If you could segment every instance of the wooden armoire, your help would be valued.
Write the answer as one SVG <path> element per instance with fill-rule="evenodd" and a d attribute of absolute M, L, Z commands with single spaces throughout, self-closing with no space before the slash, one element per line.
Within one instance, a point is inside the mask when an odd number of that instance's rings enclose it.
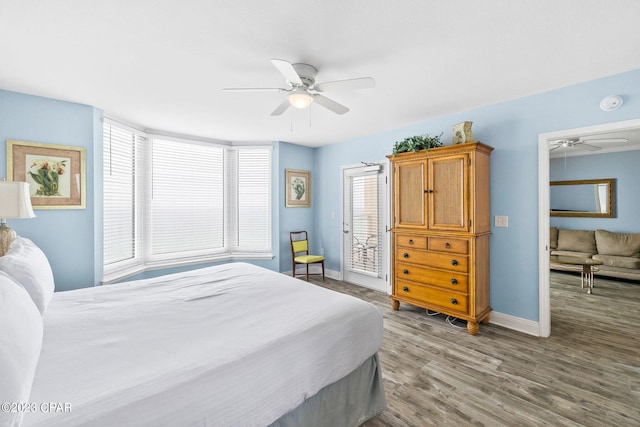
<path fill-rule="evenodd" d="M 490 198 L 490 155 L 493 148 L 478 142 L 469 142 L 461 144 L 439 147 L 416 153 L 406 153 L 389 156 L 393 173 L 392 279 L 392 308 L 397 311 L 402 302 L 466 320 L 468 333 L 475 335 L 479 332 L 479 322 L 487 323 L 491 312 L 489 282 Z"/>

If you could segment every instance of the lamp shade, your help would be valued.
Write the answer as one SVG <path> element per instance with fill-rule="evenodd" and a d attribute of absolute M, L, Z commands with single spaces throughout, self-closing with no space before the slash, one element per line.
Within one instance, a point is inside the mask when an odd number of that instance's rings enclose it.
<path fill-rule="evenodd" d="M 25 182 L 7 181 L 0 181 L 0 218 L 4 219 L 11 218 L 31 218 L 35 217 L 31 203 L 29 189 L 29 184 Z"/>
<path fill-rule="evenodd" d="M 290 93 L 287 97 L 290 103 L 294 108 L 303 109 L 308 108 L 313 101 L 313 97 L 305 91 L 301 89 L 296 89 Z"/>

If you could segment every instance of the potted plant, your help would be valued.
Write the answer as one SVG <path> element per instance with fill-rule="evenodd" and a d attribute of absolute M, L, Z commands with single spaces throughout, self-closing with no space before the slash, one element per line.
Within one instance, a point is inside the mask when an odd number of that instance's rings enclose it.
<path fill-rule="evenodd" d="M 414 152 L 442 146 L 441 138 L 442 134 L 431 137 L 429 134 L 418 135 L 406 138 L 400 141 L 395 142 L 392 153 L 394 155 L 407 152 Z"/>

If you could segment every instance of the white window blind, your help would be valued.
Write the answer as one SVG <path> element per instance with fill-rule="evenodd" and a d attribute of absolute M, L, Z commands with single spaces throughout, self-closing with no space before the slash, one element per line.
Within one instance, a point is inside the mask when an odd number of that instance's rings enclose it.
<path fill-rule="evenodd" d="M 174 254 L 193 255 L 225 250 L 225 169 L 224 165 L 225 149 L 213 145 L 190 143 L 153 139 L 152 143 L 151 186 L 151 255 Z"/>
<path fill-rule="evenodd" d="M 145 269 L 225 259 L 255 257 L 262 258 L 271 257 L 271 147 L 263 146 L 236 147 L 168 137 L 152 137 L 116 122 L 104 120 L 104 254 L 105 280 L 110 281 Z"/>
<path fill-rule="evenodd" d="M 105 123 L 103 130 L 104 158 L 104 211 L 103 215 L 104 239 L 104 265 L 107 266 L 118 263 L 135 260 L 137 253 L 136 237 L 137 233 L 136 208 L 137 189 L 136 162 L 138 161 L 145 138 L 134 131 Z"/>
<path fill-rule="evenodd" d="M 271 211 L 270 207 L 271 193 L 271 148 L 252 149 L 248 148 L 241 148 L 236 151 L 237 179 L 237 216 L 238 220 L 237 233 L 237 251 L 269 251 L 271 247 Z"/>

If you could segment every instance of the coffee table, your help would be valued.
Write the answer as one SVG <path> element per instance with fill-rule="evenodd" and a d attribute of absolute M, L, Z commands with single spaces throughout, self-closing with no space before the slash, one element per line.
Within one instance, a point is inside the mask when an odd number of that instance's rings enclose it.
<path fill-rule="evenodd" d="M 586 284 L 588 294 L 592 294 L 594 286 L 594 271 L 597 271 L 597 265 L 602 265 L 602 261 L 591 259 L 592 258 L 558 255 L 550 255 L 550 261 L 551 263 L 567 265 L 582 266 L 581 275 L 581 288 L 584 289 Z"/>

